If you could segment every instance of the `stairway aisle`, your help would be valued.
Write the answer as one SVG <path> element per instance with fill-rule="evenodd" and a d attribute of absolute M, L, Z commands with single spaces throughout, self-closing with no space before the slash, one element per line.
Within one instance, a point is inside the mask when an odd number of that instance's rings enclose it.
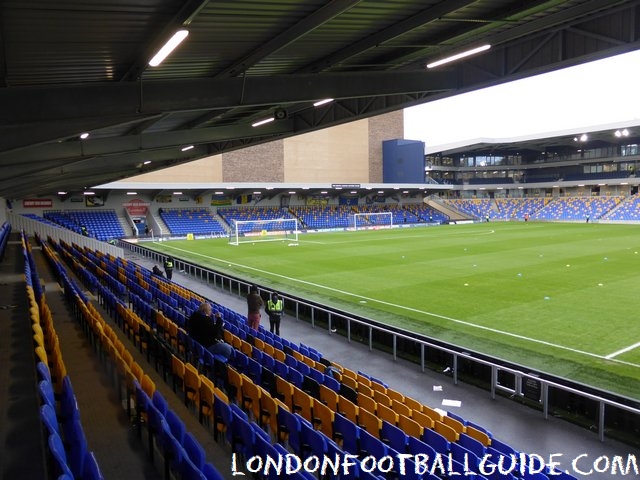
<path fill-rule="evenodd" d="M 39 413 L 38 395 L 36 385 L 37 381 L 31 323 L 28 314 L 28 304 L 24 274 L 24 263 L 18 234 L 13 233 L 6 248 L 4 259 L 0 264 L 0 437 L 0 478 L 9 480 L 17 478 L 34 479 L 46 479 L 45 453 Z"/>

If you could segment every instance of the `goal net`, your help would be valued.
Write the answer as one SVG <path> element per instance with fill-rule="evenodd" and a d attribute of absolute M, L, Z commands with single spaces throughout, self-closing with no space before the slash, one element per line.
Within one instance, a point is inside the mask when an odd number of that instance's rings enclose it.
<path fill-rule="evenodd" d="M 243 243 L 251 243 L 273 241 L 287 241 L 297 244 L 299 231 L 297 218 L 282 218 L 281 219 L 259 220 L 235 221 L 229 234 L 229 244 L 234 245 L 239 245 Z"/>
<path fill-rule="evenodd" d="M 374 213 L 356 213 L 351 216 L 350 221 L 350 226 L 355 230 L 378 228 L 389 228 L 393 227 L 393 212 L 376 212 Z"/>

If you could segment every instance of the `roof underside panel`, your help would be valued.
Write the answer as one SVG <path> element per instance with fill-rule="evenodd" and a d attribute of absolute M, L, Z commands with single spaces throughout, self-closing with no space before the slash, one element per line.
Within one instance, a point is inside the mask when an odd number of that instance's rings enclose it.
<path fill-rule="evenodd" d="M 0 196 L 38 195 L 117 180 L 137 172 L 142 159 L 152 159 L 158 168 L 372 116 L 435 99 L 639 48 L 640 0 L 142 0 L 6 0 L 0 7 Z M 187 39 L 158 67 L 147 66 L 152 55 L 181 27 L 190 30 Z M 490 51 L 435 70 L 426 70 L 427 63 L 484 43 L 493 45 Z M 320 115 L 314 111 L 312 101 L 330 97 L 337 101 Z M 255 121 L 277 115 L 284 119 L 257 130 L 250 125 Z M 195 148 L 186 156 L 180 147 L 193 144 Z M 91 134 L 83 144 L 78 137 L 83 131 Z"/>

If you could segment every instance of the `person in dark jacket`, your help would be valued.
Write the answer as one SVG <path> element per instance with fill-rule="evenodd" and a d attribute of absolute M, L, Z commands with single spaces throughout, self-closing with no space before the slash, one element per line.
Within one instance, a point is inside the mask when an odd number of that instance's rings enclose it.
<path fill-rule="evenodd" d="M 156 275 L 163 277 L 164 277 L 164 274 L 157 265 L 154 265 L 152 272 Z"/>
<path fill-rule="evenodd" d="M 203 302 L 196 311 L 193 312 L 187 321 L 187 332 L 192 339 L 202 345 L 213 354 L 220 355 L 229 360 L 233 352 L 233 347 L 224 342 L 224 326 L 222 318 L 219 314 L 216 314 L 215 321 L 212 317 L 212 308 L 209 303 Z"/>

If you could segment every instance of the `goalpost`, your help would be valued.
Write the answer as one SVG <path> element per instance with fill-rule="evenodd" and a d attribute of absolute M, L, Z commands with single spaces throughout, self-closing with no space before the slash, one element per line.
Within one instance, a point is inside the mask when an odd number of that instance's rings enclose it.
<path fill-rule="evenodd" d="M 393 212 L 374 212 L 372 213 L 356 213 L 351 215 L 350 220 L 350 226 L 356 231 L 359 229 L 384 228 L 393 228 Z"/>
<path fill-rule="evenodd" d="M 229 244 L 238 246 L 242 243 L 251 243 L 273 241 L 287 241 L 297 245 L 299 232 L 297 219 L 293 218 L 279 218 L 281 219 L 259 220 L 235 221 L 229 234 Z"/>

